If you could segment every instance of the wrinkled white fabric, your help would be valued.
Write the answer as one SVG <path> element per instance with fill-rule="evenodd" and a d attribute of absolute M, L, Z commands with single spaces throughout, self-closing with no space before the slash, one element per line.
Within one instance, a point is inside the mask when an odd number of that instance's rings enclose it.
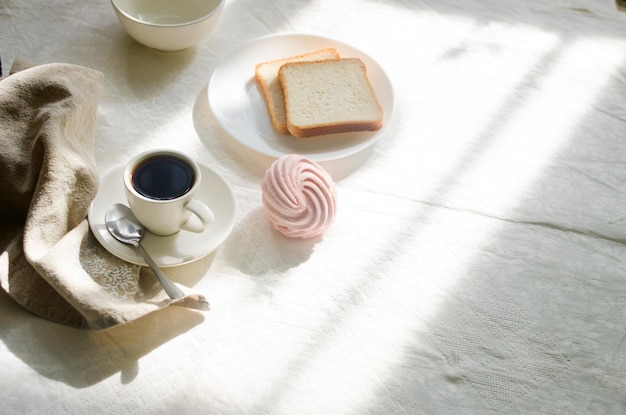
<path fill-rule="evenodd" d="M 96 161 L 102 174 L 143 149 L 172 146 L 191 153 L 221 174 L 233 186 L 239 208 L 233 233 L 214 254 L 188 265 L 166 270 L 173 279 L 205 294 L 213 310 L 205 316 L 172 307 L 103 333 L 80 332 L 31 315 L 0 293 L 0 395 L 3 413 L 63 413 L 360 414 L 621 414 L 626 412 L 626 191 L 626 100 L 626 18 L 611 0 L 386 0 L 280 0 L 276 1 L 228 0 L 215 32 L 196 49 L 174 54 L 157 53 L 135 43 L 123 32 L 108 2 L 65 0 L 39 1 L 13 0 L 0 6 L 0 53 L 5 71 L 16 57 L 24 56 L 37 63 L 68 62 L 102 70 L 105 79 L 96 123 Z M 384 68 L 393 82 L 396 100 L 393 119 L 376 145 L 364 154 L 322 164 L 333 176 L 341 196 L 335 221 L 319 241 L 287 239 L 274 230 L 262 211 L 260 182 L 273 159 L 252 152 L 227 135 L 212 116 L 207 98 L 208 79 L 219 63 L 246 42 L 270 33 L 318 33 L 362 49 Z"/>

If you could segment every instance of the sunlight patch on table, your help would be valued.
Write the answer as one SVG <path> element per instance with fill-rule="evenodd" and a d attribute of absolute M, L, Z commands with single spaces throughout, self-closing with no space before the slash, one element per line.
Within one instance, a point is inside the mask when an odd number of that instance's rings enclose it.
<path fill-rule="evenodd" d="M 612 75 L 625 58 L 623 47 L 600 40 L 581 39 L 564 46 L 557 60 L 539 80 L 536 88 L 519 106 L 500 131 L 496 132 L 489 145 L 475 159 L 470 167 L 459 178 L 466 188 L 480 189 L 487 194 L 483 206 L 474 206 L 500 215 L 517 206 L 521 198 L 536 180 L 540 180 L 545 168 L 567 143 L 572 132 L 579 126 Z M 446 200 L 458 206 L 459 201 L 466 202 L 460 192 L 447 195 Z"/>
<path fill-rule="evenodd" d="M 436 318 L 451 289 L 465 276 L 476 256 L 498 236 L 498 223 L 489 214 L 505 215 L 541 176 L 546 164 L 556 156 L 625 56 L 621 48 L 602 39 L 583 39 L 566 42 L 557 35 L 528 25 L 505 22 L 479 22 L 471 18 L 443 16 L 428 12 L 410 13 L 403 9 L 388 7 L 380 11 L 396 15 L 397 26 L 388 30 L 404 30 L 412 36 L 411 48 L 420 52 L 407 55 L 406 65 L 384 69 L 405 79 L 413 79 L 413 85 L 395 85 L 399 97 L 410 87 L 421 93 L 412 108 L 397 108 L 404 117 L 393 121 L 414 123 L 416 137 L 392 143 L 380 157 L 399 159 L 395 169 L 420 179 L 420 186 L 407 187 L 406 180 L 386 181 L 388 192 L 377 187 L 381 179 L 364 180 L 382 194 L 405 194 L 394 187 L 408 188 L 404 207 L 394 207 L 398 223 L 406 224 L 406 215 L 428 196 L 438 201 L 416 223 L 406 244 L 420 252 L 404 252 L 399 245 L 395 259 L 376 265 L 385 275 L 359 285 L 384 246 L 381 242 L 357 235 L 347 238 L 373 253 L 373 258 L 352 260 L 346 251 L 345 270 L 332 274 L 313 257 L 288 273 L 289 283 L 277 284 L 257 298 L 256 287 L 251 285 L 242 304 L 254 304 L 237 312 L 238 324 L 231 328 L 234 338 L 245 338 L 251 326 L 258 335 L 253 349 L 243 343 L 232 349 L 218 351 L 221 357 L 239 370 L 222 374 L 221 383 L 243 385 L 240 405 L 252 408 L 263 400 L 278 409 L 307 406 L 301 402 L 314 402 L 318 413 L 361 414 L 376 401 L 375 394 L 392 377 L 394 367 L 404 364 L 405 352 L 428 321 Z M 289 20 L 293 27 L 324 29 L 322 25 L 333 26 L 333 19 L 321 22 L 308 19 L 318 5 L 310 3 Z M 428 155 L 441 148 L 439 159 L 421 160 L 419 149 L 429 145 Z M 359 33 L 347 26 L 341 40 L 350 43 Z M 329 245 L 331 238 L 314 250 L 346 248 Z M 393 49 L 376 54 L 392 62 Z M 480 205 L 476 205 L 476 191 L 487 195 Z M 173 135 L 177 126 L 175 121 L 167 126 Z M 394 233 L 381 226 L 378 230 L 393 237 Z M 248 281 L 244 279 L 237 291 L 240 295 Z M 414 158 L 403 156 L 416 149 Z M 367 189 L 363 189 L 363 200 L 367 201 Z M 416 123 L 409 116 L 420 116 Z"/>
<path fill-rule="evenodd" d="M 388 263 L 384 278 L 368 289 L 361 304 L 344 311 L 341 322 L 335 322 L 331 341 L 324 345 L 323 357 L 312 354 L 299 371 L 299 381 L 289 384 L 280 396 L 281 404 L 287 406 L 310 396 L 325 396 L 345 413 L 360 413 L 371 401 L 371 397 L 391 374 L 394 366 L 403 364 L 403 353 L 413 340 L 412 335 L 424 329 L 425 322 L 435 318 L 450 289 L 468 273 L 466 269 L 483 246 L 489 245 L 497 237 L 498 222 L 467 205 L 463 191 L 452 190 L 445 195 L 445 203 L 459 207 L 453 213 L 434 208 L 418 228 L 414 239 L 432 242 L 422 244 L 411 240 L 411 246 L 421 245 L 419 256 L 426 259 L 420 262 L 410 255 L 401 256 L 395 263 Z M 623 50 L 600 40 L 583 39 L 562 46 L 554 61 L 540 78 L 538 86 L 512 111 L 512 116 L 464 171 L 462 181 L 468 186 L 483 188 L 499 196 L 489 200 L 489 209 L 503 213 L 515 207 L 522 195 L 541 177 L 542 169 L 566 144 L 571 132 L 579 123 L 624 57 Z M 320 401 L 320 410 L 329 409 Z M 335 288 L 341 289 L 341 284 L 337 282 Z"/>

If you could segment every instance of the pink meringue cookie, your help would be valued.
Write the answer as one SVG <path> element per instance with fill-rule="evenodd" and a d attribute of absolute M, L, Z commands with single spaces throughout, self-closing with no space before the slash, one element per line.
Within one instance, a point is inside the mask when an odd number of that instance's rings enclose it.
<path fill-rule="evenodd" d="M 265 177 L 261 185 L 262 191 L 262 200 L 274 228 L 286 236 L 294 238 L 310 238 L 320 235 L 331 225 L 335 217 L 337 205 L 336 187 L 330 175 L 317 163 L 299 155 L 289 154 L 275 160 L 266 172 Z"/>

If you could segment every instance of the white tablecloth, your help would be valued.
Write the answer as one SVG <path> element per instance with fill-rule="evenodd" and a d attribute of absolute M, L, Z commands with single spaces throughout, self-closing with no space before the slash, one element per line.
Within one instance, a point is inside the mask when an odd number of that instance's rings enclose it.
<path fill-rule="evenodd" d="M 4 75 L 17 56 L 36 63 L 67 62 L 99 69 L 105 76 L 96 129 L 98 165 L 102 175 L 145 148 L 177 147 L 218 171 L 232 186 L 239 206 L 234 231 L 216 252 L 192 264 L 165 270 L 173 278 L 207 295 L 213 309 L 205 314 L 173 306 L 130 324 L 99 332 L 77 330 L 33 316 L 0 291 L 0 414 L 66 413 L 149 414 L 624 414 L 626 406 L 626 13 L 620 13 L 612 0 L 308 0 L 228 0 L 216 31 L 196 48 L 174 55 L 157 52 L 135 43 L 123 32 L 108 0 L 3 0 L 0 4 L 0 52 Z M 382 137 L 371 149 L 324 165 L 338 183 L 339 214 L 321 240 L 292 241 L 272 231 L 262 209 L 260 183 L 273 158 L 253 152 L 223 131 L 212 115 L 207 96 L 209 78 L 220 62 L 247 42 L 274 33 L 314 33 L 344 42 L 369 54 L 384 68 L 394 85 L 396 108 Z"/>

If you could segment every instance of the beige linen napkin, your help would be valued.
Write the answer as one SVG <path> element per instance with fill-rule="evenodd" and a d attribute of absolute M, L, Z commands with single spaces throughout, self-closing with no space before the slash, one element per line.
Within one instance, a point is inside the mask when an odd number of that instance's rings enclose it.
<path fill-rule="evenodd" d="M 98 179 L 94 153 L 95 142 L 94 135 L 97 107 L 103 79 L 102 73 L 81 66 L 66 64 L 48 64 L 24 69 L 0 80 L 0 194 L 0 285 L 15 300 L 34 313 L 57 322 L 81 328 L 102 329 L 125 323 L 172 304 L 203 310 L 209 309 L 204 296 L 191 294 L 174 303 L 164 293 L 149 270 L 121 261 L 101 247 L 91 233 L 86 218 L 88 208 L 98 189 Z"/>

